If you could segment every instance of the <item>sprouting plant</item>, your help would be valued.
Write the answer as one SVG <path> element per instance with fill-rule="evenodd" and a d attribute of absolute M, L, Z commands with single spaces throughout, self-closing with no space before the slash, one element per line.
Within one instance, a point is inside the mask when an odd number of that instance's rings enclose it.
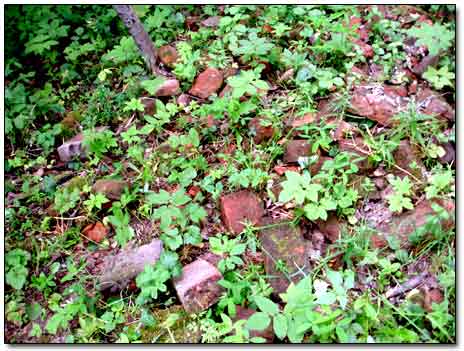
<path fill-rule="evenodd" d="M 433 56 L 437 55 L 441 52 L 446 50 L 451 47 L 452 43 L 454 39 L 454 33 L 444 25 L 437 23 L 431 25 L 427 23 L 421 23 L 420 27 L 413 27 L 405 32 L 409 35 L 417 38 L 417 44 L 421 45 L 425 45 L 429 50 L 429 54 Z"/>
<path fill-rule="evenodd" d="M 196 225 L 206 216 L 206 211 L 196 203 L 191 202 L 191 197 L 186 194 L 184 189 L 182 188 L 172 194 L 162 189 L 159 193 L 149 192 L 146 196 L 146 206 L 150 208 L 152 218 L 160 221 L 160 229 L 162 233 L 161 238 L 165 244 L 172 250 L 177 250 L 182 244 L 191 244 L 195 245 L 201 242 L 200 228 Z M 154 210 L 153 206 L 158 206 Z"/>
<path fill-rule="evenodd" d="M 253 96 L 258 94 L 258 89 L 266 92 L 269 88 L 266 82 L 260 79 L 260 73 L 264 66 L 260 65 L 252 70 L 245 71 L 241 71 L 238 76 L 233 76 L 228 79 L 228 83 L 232 88 L 232 98 L 239 98 L 246 94 Z"/>
<path fill-rule="evenodd" d="M 129 240 L 131 240 L 134 235 L 134 229 L 129 225 L 130 217 L 129 213 L 123 210 L 120 202 L 114 202 L 111 209 L 112 213 L 112 216 L 105 217 L 104 222 L 105 226 L 108 221 L 115 227 L 116 233 L 115 239 L 120 246 L 125 246 Z"/>
<path fill-rule="evenodd" d="M 386 197 L 389 203 L 389 209 L 394 212 L 401 212 L 404 208 L 410 210 L 414 208 L 410 198 L 413 184 L 412 184 L 407 176 L 402 179 L 399 177 L 392 177 L 388 179 L 393 188 L 394 193 Z"/>
<path fill-rule="evenodd" d="M 446 86 L 455 87 L 453 82 L 455 78 L 455 74 L 448 71 L 448 66 L 444 65 L 438 70 L 433 67 L 429 66 L 425 72 L 424 71 L 423 77 L 429 81 L 435 88 L 440 90 Z"/>
<path fill-rule="evenodd" d="M 239 257 L 246 250 L 246 244 L 240 242 L 240 238 L 230 239 L 224 235 L 223 236 L 211 237 L 209 239 L 210 246 L 212 252 L 223 257 L 218 264 L 218 269 L 223 273 L 230 270 L 234 270 L 236 266 L 239 266 L 243 265 L 243 260 Z"/>
<path fill-rule="evenodd" d="M 164 251 L 155 265 L 146 265 L 143 272 L 142 272 L 137 276 L 136 281 L 137 287 L 141 288 L 141 291 L 136 300 L 136 304 L 142 305 L 152 300 L 156 300 L 158 298 L 158 294 L 167 291 L 167 287 L 165 283 L 173 276 L 177 276 L 180 272 L 180 267 L 178 261 L 178 255 L 174 252 Z"/>
<path fill-rule="evenodd" d="M 30 253 L 24 250 L 20 249 L 15 249 L 6 253 L 5 257 L 6 271 L 6 283 L 18 290 L 22 289 L 25 284 L 27 280 L 28 274 L 27 264 L 31 257 Z"/>
<path fill-rule="evenodd" d="M 451 188 L 454 179 L 452 170 L 448 169 L 440 172 L 437 172 L 431 176 L 428 182 L 429 184 L 425 189 L 427 199 L 431 199 L 438 196 L 445 191 Z"/>

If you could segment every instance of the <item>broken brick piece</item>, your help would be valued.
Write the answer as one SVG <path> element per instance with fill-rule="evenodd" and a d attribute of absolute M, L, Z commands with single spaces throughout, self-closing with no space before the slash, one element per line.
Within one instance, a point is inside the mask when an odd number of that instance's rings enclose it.
<path fill-rule="evenodd" d="M 192 95 L 196 96 L 200 98 L 205 99 L 215 93 L 221 88 L 223 81 L 223 74 L 218 70 L 214 68 L 207 68 L 206 70 L 199 74 L 196 78 L 192 87 L 189 92 Z"/>
<path fill-rule="evenodd" d="M 275 294 L 280 294 L 286 291 L 291 281 L 296 283 L 304 277 L 308 272 L 309 246 L 309 242 L 304 239 L 299 227 L 294 227 L 287 223 L 275 223 L 275 225 L 261 230 L 259 237 L 262 244 L 264 255 L 264 263 L 267 279 L 273 289 Z M 265 224 L 273 224 L 271 219 L 266 219 Z M 283 270 L 287 271 L 284 274 Z M 286 268 L 281 267 L 282 265 Z"/>
<path fill-rule="evenodd" d="M 263 141 L 271 139 L 273 136 L 275 131 L 272 125 L 264 126 L 260 123 L 264 120 L 263 119 L 259 117 L 254 117 L 249 123 L 249 128 L 253 136 L 254 142 L 258 144 L 262 142 Z"/>
<path fill-rule="evenodd" d="M 101 179 L 96 181 L 92 189 L 94 193 L 103 193 L 108 199 L 113 200 L 119 200 L 124 189 L 129 186 L 126 181 L 118 180 L 111 180 Z"/>
<path fill-rule="evenodd" d="M 283 160 L 286 163 L 294 163 L 298 162 L 299 157 L 306 157 L 310 155 L 311 151 L 311 146 L 307 140 L 290 140 L 287 144 Z"/>
<path fill-rule="evenodd" d="M 222 277 L 222 275 L 214 265 L 202 259 L 197 259 L 197 260 L 183 267 L 182 273 L 180 277 L 174 280 L 174 285 L 180 300 L 186 312 L 191 313 L 199 313 L 217 302 L 224 289 L 217 283 Z"/>
<path fill-rule="evenodd" d="M 228 195 L 222 196 L 220 201 L 222 218 L 227 229 L 236 234 L 242 232 L 245 227 L 244 222 L 250 222 L 254 225 L 259 224 L 264 213 L 264 211 L 260 199 L 253 193 L 244 189 L 243 191 L 236 192 Z"/>

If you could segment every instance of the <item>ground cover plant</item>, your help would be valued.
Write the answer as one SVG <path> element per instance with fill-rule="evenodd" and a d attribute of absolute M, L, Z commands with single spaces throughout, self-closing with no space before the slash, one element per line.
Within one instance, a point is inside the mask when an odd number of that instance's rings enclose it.
<path fill-rule="evenodd" d="M 455 7 L 450 5 L 288 5 L 139 5 L 129 6 L 77 5 L 6 5 L 5 10 L 5 167 L 4 182 L 5 342 L 16 343 L 456 343 L 455 230 Z M 138 37 L 124 16 L 132 15 L 131 24 L 143 29 Z"/>

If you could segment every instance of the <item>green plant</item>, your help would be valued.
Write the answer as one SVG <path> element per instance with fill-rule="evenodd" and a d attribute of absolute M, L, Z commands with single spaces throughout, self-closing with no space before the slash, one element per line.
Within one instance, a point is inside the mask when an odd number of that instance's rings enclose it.
<path fill-rule="evenodd" d="M 81 198 L 80 193 L 80 189 L 76 187 L 74 188 L 68 187 L 59 190 L 55 193 L 54 204 L 54 208 L 62 215 L 67 212 L 71 209 L 76 207 L 76 206 L 80 201 Z"/>
<path fill-rule="evenodd" d="M 437 197 L 439 194 L 450 190 L 453 182 L 453 174 L 452 170 L 448 169 L 443 171 L 437 172 L 432 175 L 428 181 L 429 185 L 425 189 L 427 199 L 431 199 Z"/>
<path fill-rule="evenodd" d="M 106 198 L 104 194 L 100 193 L 96 193 L 98 194 L 90 194 L 89 199 L 83 202 L 84 206 L 86 206 L 88 213 L 91 213 L 94 208 L 101 209 L 102 209 L 102 205 L 109 202 L 110 200 Z"/>
<path fill-rule="evenodd" d="M 252 70 L 245 71 L 241 71 L 239 75 L 228 78 L 227 82 L 232 88 L 232 97 L 236 99 L 241 97 L 246 94 L 253 96 L 259 93 L 258 88 L 262 91 L 267 91 L 269 88 L 266 82 L 260 79 L 260 73 L 263 69 L 263 65 L 259 65 L 259 66 Z"/>
<path fill-rule="evenodd" d="M 218 269 L 223 273 L 227 271 L 234 270 L 238 266 L 243 265 L 243 260 L 239 257 L 246 250 L 246 244 L 240 242 L 240 238 L 230 239 L 224 235 L 223 236 L 211 237 L 209 239 L 210 247 L 212 252 L 223 257 L 218 264 Z"/>
<path fill-rule="evenodd" d="M 5 257 L 6 271 L 6 283 L 13 287 L 14 289 L 19 290 L 23 288 L 26 283 L 29 271 L 26 267 L 29 260 L 30 260 L 31 256 L 27 251 L 20 249 L 15 249 L 6 253 Z"/>
<path fill-rule="evenodd" d="M 159 193 L 148 192 L 145 197 L 147 209 L 151 212 L 151 217 L 156 220 L 160 220 L 160 229 L 162 233 L 161 238 L 165 244 L 172 250 L 177 250 L 182 244 L 191 244 L 195 245 L 201 243 L 200 228 L 196 225 L 201 220 L 206 217 L 206 211 L 199 205 L 191 201 L 191 197 L 186 194 L 184 189 L 182 188 L 172 194 L 162 189 Z M 158 206 L 154 210 L 153 206 Z"/>
<path fill-rule="evenodd" d="M 109 130 L 96 131 L 94 130 L 87 130 L 83 132 L 84 137 L 83 141 L 83 145 L 87 148 L 90 154 L 94 156 L 93 161 L 97 162 L 103 157 L 105 153 L 118 146 L 118 144 L 113 132 Z"/>
<path fill-rule="evenodd" d="M 393 188 L 393 194 L 388 195 L 387 199 L 389 203 L 389 209 L 393 212 L 400 212 L 404 209 L 413 209 L 414 207 L 409 196 L 413 195 L 411 191 L 413 185 L 407 176 L 402 179 L 399 177 L 392 177 L 388 179 Z"/>
<path fill-rule="evenodd" d="M 430 55 L 434 56 L 439 54 L 444 51 L 448 50 L 452 45 L 454 37 L 454 33 L 450 29 L 445 26 L 438 23 L 431 25 L 427 23 L 421 23 L 420 27 L 414 27 L 406 31 L 407 35 L 417 38 L 417 44 L 424 45 L 428 48 Z"/>
<path fill-rule="evenodd" d="M 138 275 L 136 279 L 136 284 L 141 290 L 136 300 L 136 304 L 142 305 L 152 300 L 156 300 L 158 298 L 158 294 L 162 292 L 166 292 L 167 288 L 165 284 L 173 275 L 176 276 L 180 274 L 180 267 L 178 261 L 178 256 L 175 252 L 163 251 L 158 262 L 154 265 L 146 265 L 143 272 Z"/>
<path fill-rule="evenodd" d="M 328 160 L 323 164 L 320 172 L 312 178 L 308 170 L 304 170 L 303 175 L 289 171 L 285 173 L 286 179 L 282 184 L 283 189 L 279 196 L 279 202 L 285 202 L 294 201 L 296 205 L 303 206 L 302 210 L 298 210 L 309 219 L 313 221 L 320 219 L 326 220 L 328 216 L 328 211 L 337 210 L 348 215 L 352 215 L 353 211 L 352 207 L 356 202 L 358 195 L 357 191 L 348 186 L 348 176 L 358 170 L 357 166 L 349 161 L 349 156 L 345 153 L 340 153 L 332 160 Z"/>
<path fill-rule="evenodd" d="M 429 81 L 436 89 L 441 89 L 447 86 L 454 88 L 454 84 L 453 82 L 455 78 L 455 74 L 448 71 L 448 66 L 444 65 L 438 70 L 433 67 L 429 66 L 425 72 L 424 71 L 423 77 Z"/>
<path fill-rule="evenodd" d="M 120 202 L 114 202 L 111 208 L 112 215 L 104 218 L 104 225 L 108 222 L 115 226 L 116 235 L 115 238 L 117 242 L 120 246 L 125 246 L 129 240 L 133 239 L 134 233 L 134 229 L 129 225 L 130 221 L 130 216 L 128 212 L 123 210 Z"/>

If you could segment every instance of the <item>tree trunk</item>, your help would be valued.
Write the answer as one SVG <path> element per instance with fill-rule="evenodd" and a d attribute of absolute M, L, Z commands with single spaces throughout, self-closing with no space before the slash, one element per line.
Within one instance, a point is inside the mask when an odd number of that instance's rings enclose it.
<path fill-rule="evenodd" d="M 162 72 L 158 66 L 157 53 L 156 49 L 148 34 L 145 30 L 142 23 L 133 9 L 131 5 L 113 5 L 114 8 L 134 39 L 144 58 L 149 69 L 156 75 L 165 75 L 165 72 Z"/>

